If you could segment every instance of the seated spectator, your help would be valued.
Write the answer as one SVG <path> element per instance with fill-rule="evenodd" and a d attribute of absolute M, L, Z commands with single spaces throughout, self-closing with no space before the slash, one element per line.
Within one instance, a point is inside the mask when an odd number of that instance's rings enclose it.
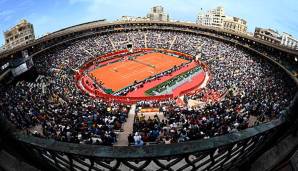
<path fill-rule="evenodd" d="M 137 133 L 139 132 L 136 132 L 134 138 L 135 146 L 143 146 L 144 144 L 144 143 L 141 136 Z"/>

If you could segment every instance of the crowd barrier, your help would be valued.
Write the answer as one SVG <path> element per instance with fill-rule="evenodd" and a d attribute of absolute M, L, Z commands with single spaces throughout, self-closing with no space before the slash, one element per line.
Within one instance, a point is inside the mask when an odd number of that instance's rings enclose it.
<path fill-rule="evenodd" d="M 110 101 L 115 101 L 123 103 L 135 103 L 141 101 L 161 101 L 173 98 L 173 96 L 172 94 L 168 95 L 153 96 L 135 97 L 117 96 L 112 95 L 103 93 L 99 90 L 95 89 L 95 95 L 96 97 L 104 99 Z"/>
<path fill-rule="evenodd" d="M 161 101 L 174 98 L 172 94 L 167 95 L 153 96 L 135 97 L 117 96 L 116 96 L 109 94 L 104 93 L 100 90 L 96 89 L 93 84 L 93 81 L 88 77 L 84 76 L 80 73 L 79 72 L 75 74 L 75 78 L 77 83 L 77 87 L 83 92 L 88 91 L 91 95 L 92 93 L 95 97 L 103 99 L 107 101 L 116 101 L 121 103 L 130 104 L 135 103 L 139 101 Z M 80 81 L 83 87 L 83 88 L 78 84 Z"/>

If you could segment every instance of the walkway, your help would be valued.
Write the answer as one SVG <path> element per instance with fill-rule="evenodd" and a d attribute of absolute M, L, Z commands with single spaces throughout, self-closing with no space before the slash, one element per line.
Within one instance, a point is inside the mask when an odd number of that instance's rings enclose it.
<path fill-rule="evenodd" d="M 128 144 L 128 135 L 133 132 L 133 126 L 135 114 L 136 104 L 134 104 L 133 106 L 132 104 L 130 111 L 129 111 L 127 120 L 123 125 L 123 129 L 124 131 L 119 133 L 118 136 L 117 141 L 118 142 L 113 145 L 115 146 L 127 146 Z"/>
<path fill-rule="evenodd" d="M 79 47 L 80 49 L 84 51 L 92 57 L 95 56 L 93 54 L 86 49 L 82 47 Z"/>
<path fill-rule="evenodd" d="M 148 34 L 144 33 L 144 38 L 145 44 L 145 48 L 147 48 L 147 35 Z"/>
<path fill-rule="evenodd" d="M 112 46 L 115 51 L 117 50 L 114 43 L 109 36 L 108 38 Z"/>
<path fill-rule="evenodd" d="M 174 38 L 171 43 L 169 49 L 172 49 L 172 47 L 175 42 L 177 38 L 177 35 L 175 35 Z"/>

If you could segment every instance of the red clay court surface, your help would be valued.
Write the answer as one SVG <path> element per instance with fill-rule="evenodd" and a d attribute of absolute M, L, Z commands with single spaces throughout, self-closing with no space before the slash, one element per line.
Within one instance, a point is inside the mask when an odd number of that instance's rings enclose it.
<path fill-rule="evenodd" d="M 188 61 L 180 58 L 167 55 L 160 53 L 151 53 L 140 56 L 135 59 L 136 61 L 129 60 L 115 63 L 96 69 L 89 73 L 94 76 L 98 81 L 102 81 L 104 87 L 112 89 L 113 91 L 117 91 L 130 85 L 134 83 L 135 80 L 140 81 L 157 74 L 172 68 L 176 65 L 178 66 L 184 63 L 188 62 Z"/>

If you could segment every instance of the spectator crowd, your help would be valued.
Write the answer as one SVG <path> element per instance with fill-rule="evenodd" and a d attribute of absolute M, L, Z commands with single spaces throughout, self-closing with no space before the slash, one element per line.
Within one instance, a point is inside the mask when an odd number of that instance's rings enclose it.
<path fill-rule="evenodd" d="M 137 111 L 134 124 L 134 130 L 128 138 L 130 144 L 142 145 L 146 142 L 166 143 L 166 144 L 212 137 L 244 129 L 264 121 L 279 117 L 280 112 L 288 106 L 296 91 L 294 84 L 280 69 L 255 55 L 237 47 L 209 38 L 197 35 L 183 33 L 174 31 L 141 30 L 128 32 L 110 33 L 81 39 L 47 50 L 34 58 L 35 69 L 40 76 L 34 82 L 20 81 L 16 84 L 4 85 L 0 86 L 0 111 L 15 125 L 20 129 L 41 128 L 33 134 L 61 141 L 77 143 L 91 144 L 112 145 L 117 142 L 117 131 L 122 130 L 122 124 L 125 123 L 130 106 L 113 102 L 104 101 L 90 97 L 79 90 L 76 86 L 74 76 L 75 72 L 86 62 L 100 55 L 116 50 L 125 49 L 128 43 L 132 43 L 134 48 L 161 48 L 170 49 L 196 56 L 202 51 L 202 55 L 199 60 L 207 64 L 210 77 L 208 84 L 199 92 L 190 94 L 184 97 L 184 105 L 177 105 L 175 98 L 160 102 L 153 101 L 139 102 L 136 108 L 159 108 L 166 119 L 160 119 L 157 115 L 152 118 L 145 119 L 141 111 Z M 211 91 L 216 92 L 222 97 L 218 100 L 203 101 L 204 94 Z M 203 105 L 191 106 L 190 101 L 201 101 Z M 252 117 L 257 118 L 254 123 L 250 123 Z M 120 93 L 126 94 L 131 89 L 127 89 Z"/>

